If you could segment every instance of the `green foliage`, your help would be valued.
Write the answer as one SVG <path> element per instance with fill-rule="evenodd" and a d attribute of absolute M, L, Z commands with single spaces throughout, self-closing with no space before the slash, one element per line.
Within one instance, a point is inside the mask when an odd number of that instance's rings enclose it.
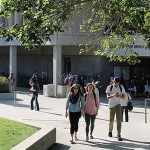
<path fill-rule="evenodd" d="M 101 0 L 94 0 L 90 2 L 89 7 L 90 7 L 87 11 L 89 18 L 86 19 L 81 26 L 81 30 L 87 33 L 90 31 L 88 35 L 90 40 L 93 35 L 97 37 L 97 39 L 94 39 L 94 44 L 98 45 L 98 47 L 94 50 L 95 54 L 105 56 L 111 59 L 109 60 L 111 61 L 128 62 L 129 64 L 133 64 L 141 62 L 138 58 L 138 54 L 133 51 L 135 50 L 130 48 L 131 45 L 133 44 L 135 39 L 134 40 L 133 35 L 139 34 L 139 33 L 143 35 L 148 46 L 150 43 L 150 3 L 146 0 L 111 0 L 107 1 Z M 82 52 L 90 51 L 88 50 L 93 46 L 86 46 L 84 47 L 86 48 L 82 49 Z M 129 27 L 131 27 L 135 30 L 130 30 Z M 91 41 L 86 45 L 90 45 Z M 84 5 L 83 8 L 84 10 Z"/>
<path fill-rule="evenodd" d="M 9 82 L 7 78 L 2 76 L 0 76 L 0 93 L 6 93 L 10 92 L 9 89 Z"/>
<path fill-rule="evenodd" d="M 61 0 L 61 4 L 59 0 L 53 1 L 55 0 L 39 0 L 35 1 L 31 0 L 12 0 L 14 1 L 8 0 L 10 1 L 4 1 L 1 5 L 1 7 L 0 16 L 9 18 L 14 12 L 19 12 L 21 16 L 23 19 L 23 25 L 19 24 L 15 24 L 15 25 L 9 28 L 5 28 L 4 26 L 1 26 L 1 37 L 6 37 L 6 41 L 10 41 L 16 38 L 20 41 L 22 45 L 25 45 L 27 49 L 33 49 L 38 47 L 42 45 L 46 41 L 50 40 L 50 35 L 53 35 L 55 31 L 56 32 L 61 32 L 63 31 L 63 27 L 62 22 L 67 18 L 68 14 L 68 12 L 70 9 L 68 6 L 68 0 Z"/>
<path fill-rule="evenodd" d="M 19 24 L 15 24 L 13 27 L 5 28 L 2 24 L 0 27 L 0 37 L 6 37 L 6 41 L 10 41 L 16 38 L 29 50 L 37 48 L 43 44 L 50 39 L 50 35 L 52 35 L 56 32 L 63 32 L 64 28 L 63 23 L 71 16 L 79 14 L 78 12 L 85 10 L 88 17 L 83 19 L 83 24 L 81 24 L 81 28 L 82 32 L 86 32 L 86 34 L 89 38 L 89 40 L 80 53 L 91 50 L 95 45 L 99 46 L 93 51 L 97 54 L 103 55 L 110 58 L 111 61 L 123 61 L 132 64 L 138 63 L 139 61 L 136 54 L 134 52 L 130 47 L 134 41 L 133 36 L 137 34 L 137 32 L 143 35 L 148 46 L 150 45 L 150 5 L 149 0 L 89 0 L 24 0 L 3 0 L 0 9 L 0 16 L 9 18 L 14 12 L 19 12 L 23 20 L 23 25 Z M 129 27 L 133 27 L 134 30 L 129 30 Z M 88 9 L 84 9 L 88 4 Z M 94 40 L 93 37 L 97 37 Z M 90 44 L 93 43 L 93 45 Z"/>
<path fill-rule="evenodd" d="M 12 148 L 16 145 L 20 143 L 22 141 L 30 136 L 38 130 L 39 129 L 35 128 L 25 125 L 21 123 L 16 122 L 2 118 L 0 118 L 0 147 L 1 150 L 8 150 Z"/>

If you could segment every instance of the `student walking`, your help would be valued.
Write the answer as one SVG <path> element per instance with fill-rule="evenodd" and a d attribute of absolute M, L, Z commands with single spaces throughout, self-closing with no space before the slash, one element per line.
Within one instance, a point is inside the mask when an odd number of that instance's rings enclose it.
<path fill-rule="evenodd" d="M 77 136 L 78 128 L 79 119 L 81 116 L 83 112 L 84 108 L 84 99 L 82 93 L 80 89 L 80 86 L 77 84 L 73 84 L 70 90 L 70 94 L 69 92 L 68 97 L 66 104 L 66 108 L 65 115 L 67 117 L 69 113 L 70 126 L 71 142 L 72 144 L 76 143 L 74 141 L 74 137 L 76 141 L 77 140 L 78 140 Z"/>
<path fill-rule="evenodd" d="M 67 97 L 71 87 L 73 85 L 73 81 L 74 79 L 73 75 L 68 76 L 70 77 L 66 77 L 67 83 L 66 82 L 67 88 L 66 97 Z"/>
<path fill-rule="evenodd" d="M 117 127 L 117 133 L 118 141 L 122 141 L 121 134 L 121 107 L 120 100 L 123 99 L 124 99 L 124 95 L 125 91 L 124 87 L 119 85 L 119 78 L 117 77 L 115 77 L 113 81 L 113 84 L 108 86 L 106 90 L 106 93 L 108 101 L 110 113 L 109 116 L 110 117 L 109 120 L 109 131 L 108 136 L 111 137 L 112 137 L 113 124 L 114 120 L 114 116 L 116 115 Z"/>
<path fill-rule="evenodd" d="M 34 100 L 36 105 L 35 107 L 37 111 L 39 111 L 39 107 L 38 98 L 38 88 L 37 84 L 32 81 L 29 81 L 30 87 L 31 85 L 30 92 L 33 93 L 31 101 L 31 110 L 33 110 L 34 106 L 33 105 Z"/>
<path fill-rule="evenodd" d="M 95 119 L 98 114 L 99 106 L 99 96 L 95 94 L 94 90 L 95 91 L 94 85 L 92 83 L 88 83 L 86 87 L 86 92 L 84 96 L 85 100 L 85 110 L 84 108 L 85 114 L 86 130 L 86 141 L 90 140 L 89 139 L 89 126 L 90 128 L 90 138 L 93 139 L 93 134 Z M 91 128 L 90 126 L 91 123 Z"/>
<path fill-rule="evenodd" d="M 121 101 L 121 107 L 122 119 L 123 122 L 123 114 L 125 111 L 125 121 L 128 122 L 129 121 L 128 110 L 127 106 L 129 101 L 131 100 L 131 97 L 129 93 L 125 93 L 124 95 L 124 99 L 121 99 L 120 103 Z"/>
<path fill-rule="evenodd" d="M 11 73 L 9 77 L 8 78 L 10 85 L 10 89 L 11 91 L 15 91 L 15 80 L 14 73 Z"/>

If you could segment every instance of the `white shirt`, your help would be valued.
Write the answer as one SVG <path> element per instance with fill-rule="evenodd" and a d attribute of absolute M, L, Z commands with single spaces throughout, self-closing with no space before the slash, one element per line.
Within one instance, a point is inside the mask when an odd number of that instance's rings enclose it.
<path fill-rule="evenodd" d="M 125 96 L 124 99 L 120 99 L 121 106 L 127 106 L 128 101 L 131 100 L 131 95 L 130 97 L 129 93 L 125 93 L 124 96 Z"/>
<path fill-rule="evenodd" d="M 99 91 L 95 86 L 95 93 L 99 98 Z"/>
<path fill-rule="evenodd" d="M 110 85 L 106 88 L 106 94 L 108 94 L 112 95 L 116 92 L 118 92 L 120 95 L 125 93 L 125 90 L 123 86 L 121 86 L 122 90 L 122 93 L 119 86 L 117 87 L 114 86 L 114 85 Z M 120 104 L 120 98 L 115 96 L 113 97 L 108 100 L 109 108 L 115 107 L 116 105 Z M 110 90 L 111 88 L 111 86 L 113 86 L 112 88 L 112 90 Z"/>

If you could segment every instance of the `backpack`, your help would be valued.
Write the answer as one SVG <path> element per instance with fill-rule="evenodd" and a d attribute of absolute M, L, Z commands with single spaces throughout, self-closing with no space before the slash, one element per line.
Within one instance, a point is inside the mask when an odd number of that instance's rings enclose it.
<path fill-rule="evenodd" d="M 111 85 L 110 90 L 110 94 L 112 91 L 113 85 Z M 119 87 L 122 94 L 122 88 L 120 84 Z"/>
<path fill-rule="evenodd" d="M 97 108 L 96 101 L 96 96 L 95 92 L 93 92 L 95 101 L 95 105 Z M 87 93 L 84 94 L 85 98 L 85 103 L 86 101 Z"/>
<path fill-rule="evenodd" d="M 127 109 L 130 111 L 134 110 L 133 109 L 133 105 L 131 101 L 129 101 L 127 105 Z"/>

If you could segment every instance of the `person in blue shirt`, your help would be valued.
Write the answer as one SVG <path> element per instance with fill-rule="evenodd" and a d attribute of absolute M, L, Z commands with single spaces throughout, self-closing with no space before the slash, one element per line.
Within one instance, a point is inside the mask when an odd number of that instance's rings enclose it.
<path fill-rule="evenodd" d="M 79 119 L 83 113 L 84 107 L 84 103 L 85 105 L 84 99 L 82 93 L 80 89 L 80 86 L 77 84 L 73 84 L 71 88 L 70 89 L 70 94 L 69 92 L 66 104 L 66 109 L 65 116 L 67 117 L 69 114 L 70 126 L 70 132 L 71 136 L 72 140 L 71 138 L 71 142 L 72 144 L 76 143 L 74 141 L 74 137 L 75 135 L 75 140 L 79 140 L 77 138 L 78 127 Z"/>

